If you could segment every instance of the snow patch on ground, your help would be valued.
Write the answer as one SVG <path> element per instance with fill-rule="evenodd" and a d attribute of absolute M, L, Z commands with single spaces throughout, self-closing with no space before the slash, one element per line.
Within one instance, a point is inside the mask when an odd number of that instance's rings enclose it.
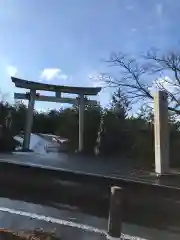
<path fill-rule="evenodd" d="M 22 145 L 23 143 L 23 138 L 17 135 L 13 137 L 15 138 L 14 139 Z"/>
<path fill-rule="evenodd" d="M 45 154 L 47 154 L 47 152 L 50 148 L 52 151 L 55 150 L 57 151 L 60 146 L 59 144 L 53 141 L 51 141 L 51 142 L 36 134 L 32 133 L 31 132 L 30 145 L 30 149 L 33 150 L 34 153 Z M 13 137 L 15 138 L 14 139 L 19 142 L 22 147 L 23 144 L 23 137 L 22 137 L 18 135 L 17 135 Z M 20 148 L 16 149 L 19 150 L 19 149 Z"/>

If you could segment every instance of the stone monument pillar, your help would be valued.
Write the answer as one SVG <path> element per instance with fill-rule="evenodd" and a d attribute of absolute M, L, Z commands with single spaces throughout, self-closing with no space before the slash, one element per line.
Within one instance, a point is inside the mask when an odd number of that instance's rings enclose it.
<path fill-rule="evenodd" d="M 155 94 L 154 99 L 154 120 L 155 148 L 155 171 L 157 175 L 161 175 L 165 174 L 169 172 L 169 140 L 168 119 L 168 108 L 167 95 L 164 91 L 159 91 Z"/>

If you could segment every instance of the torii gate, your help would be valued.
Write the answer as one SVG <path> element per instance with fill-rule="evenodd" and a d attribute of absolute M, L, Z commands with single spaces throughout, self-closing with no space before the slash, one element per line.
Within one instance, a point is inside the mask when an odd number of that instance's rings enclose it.
<path fill-rule="evenodd" d="M 96 95 L 101 91 L 101 87 L 77 87 L 63 86 L 48 84 L 41 83 L 30 81 L 25 80 L 13 77 L 11 77 L 12 81 L 15 85 L 16 87 L 21 88 L 27 89 L 31 90 L 29 92 L 24 94 L 22 93 L 14 93 L 14 98 L 17 99 L 24 99 L 29 100 L 28 105 L 27 115 L 25 129 L 23 148 L 25 150 L 29 149 L 31 132 L 32 128 L 33 120 L 33 113 L 35 102 L 36 101 L 58 102 L 62 103 L 79 104 L 79 144 L 78 148 L 79 152 L 83 152 L 83 146 L 84 124 L 84 105 L 85 101 L 86 101 L 91 104 L 95 104 L 98 102 L 94 100 L 86 100 L 85 96 L 90 95 Z M 55 96 L 49 96 L 41 95 L 35 91 L 38 91 L 36 90 L 43 91 L 50 91 L 55 93 Z M 77 94 L 80 98 L 67 98 L 61 97 L 61 93 Z"/>

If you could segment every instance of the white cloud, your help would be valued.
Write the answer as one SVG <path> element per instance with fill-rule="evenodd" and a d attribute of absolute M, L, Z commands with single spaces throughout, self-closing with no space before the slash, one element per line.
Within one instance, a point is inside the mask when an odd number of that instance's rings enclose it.
<path fill-rule="evenodd" d="M 40 75 L 40 78 L 47 81 L 50 81 L 54 79 L 60 79 L 65 80 L 69 77 L 67 75 L 63 73 L 61 69 L 55 68 L 47 68 L 43 69 Z"/>
<path fill-rule="evenodd" d="M 16 67 L 14 66 L 9 65 L 9 66 L 6 67 L 6 71 L 8 75 L 13 77 L 14 76 L 16 75 L 18 71 Z"/>
<path fill-rule="evenodd" d="M 57 78 L 64 80 L 65 80 L 69 77 L 65 74 L 59 74 L 59 77 Z"/>
<path fill-rule="evenodd" d="M 104 76 L 101 74 L 94 72 L 88 75 L 90 85 L 93 87 L 103 87 L 105 84 L 103 80 Z"/>
<path fill-rule="evenodd" d="M 152 93 L 158 89 L 163 89 L 163 88 L 167 90 L 172 93 L 177 93 L 175 92 L 179 91 L 179 87 L 177 90 L 177 87 L 173 84 L 173 80 L 167 76 L 166 76 L 162 78 L 159 78 L 155 81 L 153 83 L 151 88 L 150 89 L 150 90 Z"/>
<path fill-rule="evenodd" d="M 162 3 L 158 3 L 157 5 L 156 3 L 156 11 L 159 16 L 161 16 L 163 12 L 163 4 Z"/>

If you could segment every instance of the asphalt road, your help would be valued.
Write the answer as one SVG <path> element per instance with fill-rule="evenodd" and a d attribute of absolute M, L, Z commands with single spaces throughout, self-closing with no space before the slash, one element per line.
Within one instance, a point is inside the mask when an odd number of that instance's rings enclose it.
<path fill-rule="evenodd" d="M 107 220 L 103 218 L 99 218 L 85 214 L 81 213 L 79 209 L 61 205 L 55 207 L 51 207 L 44 205 L 29 203 L 22 201 L 18 201 L 12 200 L 5 198 L 0 198 L 0 228 L 6 228 L 10 229 L 14 231 L 26 230 L 43 229 L 44 231 L 53 232 L 62 239 L 70 240 L 75 239 L 82 240 L 86 239 L 87 240 L 93 239 L 94 240 L 105 240 L 106 238 Z M 170 239 L 173 240 L 177 240 L 180 238 L 180 234 L 175 233 L 175 232 L 137 226 L 138 225 L 127 224 L 123 223 L 122 228 L 123 234 L 127 237 L 123 239 L 133 239 L 166 240 Z"/>
<path fill-rule="evenodd" d="M 102 235 L 107 228 L 107 219 L 102 219 L 81 213 L 79 209 L 62 210 L 61 206 L 53 208 L 41 205 L 27 203 L 20 201 L 13 201 L 9 199 L 1 198 L 0 201 L 0 227 L 9 228 L 16 230 L 23 229 L 27 229 L 42 228 L 49 231 L 56 229 L 58 235 L 67 235 L 67 239 L 72 239 L 72 236 L 78 236 L 78 239 L 105 239 Z M 0 156 L 0 161 L 19 165 L 32 166 L 57 170 L 81 172 L 89 174 L 119 178 L 124 178 L 125 181 L 139 181 L 149 185 L 153 184 L 161 186 L 158 179 L 149 173 L 135 170 L 128 159 L 122 168 L 121 162 L 115 161 L 112 162 L 97 158 L 84 158 L 78 155 L 68 155 L 64 153 L 58 154 L 56 153 L 44 155 L 31 153 L 26 154 L 24 153 L 18 153 L 14 154 L 4 154 Z M 129 234 L 143 237 L 147 239 L 179 239 L 179 235 L 169 231 L 153 229 L 144 227 L 137 226 L 130 224 L 124 224 L 123 226 L 124 232 Z M 163 185 L 171 187 L 172 177 L 167 180 L 169 185 Z M 90 226 L 89 231 L 84 231 L 82 226 Z M 176 183 L 173 187 L 177 188 L 178 184 L 178 177 L 176 177 Z M 52 218 L 50 222 L 45 218 L 41 218 L 46 216 Z M 71 222 L 79 224 L 72 228 Z M 39 215 L 35 218 L 30 215 L 35 213 Z M 99 229 L 97 234 L 96 228 L 103 229 L 102 233 Z M 67 223 L 63 224 L 64 219 Z M 36 218 L 41 215 L 40 219 Z M 62 221 L 58 222 L 60 218 Z"/>
<path fill-rule="evenodd" d="M 71 209 L 67 210 L 60 210 L 56 208 L 44 206 L 36 204 L 28 203 L 21 201 L 13 201 L 9 199 L 4 198 L 0 198 L 0 228 L 10 229 L 14 231 L 26 230 L 27 231 L 37 229 L 43 229 L 44 231 L 51 232 L 55 233 L 61 239 L 74 239 L 74 235 L 78 239 L 88 239 L 101 240 L 105 239 L 105 230 L 100 230 L 96 227 L 93 227 L 93 222 L 95 222 L 98 227 L 98 222 L 96 218 L 84 216 L 83 214 L 77 214 L 75 210 Z M 99 220 L 99 227 L 103 226 L 102 225 Z"/>
<path fill-rule="evenodd" d="M 58 171 L 67 171 L 79 173 L 83 173 L 91 175 L 106 176 L 109 178 L 123 179 L 124 181 L 146 183 L 144 184 L 171 188 L 180 190 L 180 174 L 172 174 L 168 175 L 158 178 L 151 172 L 145 171 L 137 168 L 133 165 L 133 161 L 130 159 L 125 159 L 121 158 L 117 159 L 107 159 L 92 157 L 82 156 L 77 154 L 57 153 L 42 154 L 28 153 L 16 153 L 12 154 L 0 154 L 0 162 L 6 162 L 20 165 L 31 166 L 35 166 L 41 168 L 52 169 Z"/>

